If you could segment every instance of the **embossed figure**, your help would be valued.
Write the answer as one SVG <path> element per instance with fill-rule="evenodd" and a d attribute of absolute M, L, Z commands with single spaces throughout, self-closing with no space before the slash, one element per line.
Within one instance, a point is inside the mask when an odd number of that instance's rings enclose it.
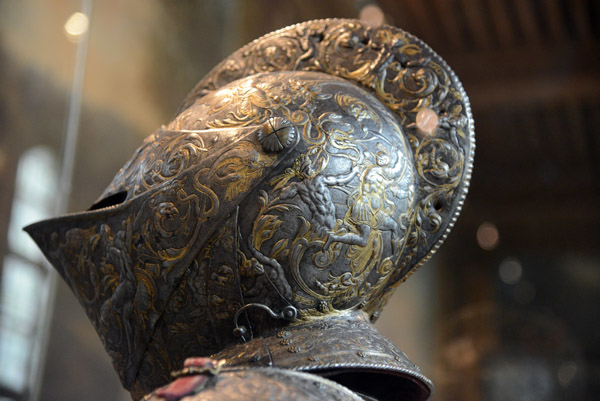
<path fill-rule="evenodd" d="M 349 197 L 351 204 L 347 214 L 346 220 L 357 228 L 358 233 L 350 232 L 338 235 L 334 234 L 330 235 L 325 246 L 326 248 L 333 242 L 339 242 L 366 247 L 373 231 L 389 231 L 391 235 L 392 254 L 397 254 L 400 238 L 400 231 L 398 222 L 393 217 L 394 203 L 388 199 L 386 194 L 395 181 L 403 181 L 403 174 L 408 174 L 406 161 L 400 158 L 396 161 L 395 166 L 389 167 L 391 161 L 386 151 L 380 151 L 376 156 L 376 164 L 366 168 L 361 177 L 358 190 Z"/>
<path fill-rule="evenodd" d="M 312 168 L 310 159 L 306 156 L 301 159 L 300 171 L 296 174 L 303 180 L 296 182 L 292 182 L 281 190 L 279 197 L 280 200 L 286 200 L 298 195 L 302 202 L 308 206 L 312 215 L 311 221 L 314 226 L 317 233 L 323 236 L 333 228 L 335 224 L 335 207 L 328 186 L 338 185 L 342 185 L 350 181 L 356 176 L 358 170 L 355 166 L 349 173 L 336 176 L 324 176 L 316 173 Z"/>
<path fill-rule="evenodd" d="M 385 400 L 420 401 L 428 399 L 433 385 L 403 353 L 372 325 L 395 288 L 439 246 L 453 225 L 465 197 L 473 160 L 474 136 L 469 102 L 459 82 L 443 61 L 417 38 L 390 26 L 372 27 L 354 20 L 322 20 L 288 27 L 250 43 L 216 66 L 189 94 L 174 120 L 149 136 L 89 211 L 40 222 L 26 228 L 73 291 L 98 332 L 122 382 L 136 401 L 265 400 Z M 416 128 L 417 113 L 424 109 L 439 116 L 442 124 L 425 134 Z"/>

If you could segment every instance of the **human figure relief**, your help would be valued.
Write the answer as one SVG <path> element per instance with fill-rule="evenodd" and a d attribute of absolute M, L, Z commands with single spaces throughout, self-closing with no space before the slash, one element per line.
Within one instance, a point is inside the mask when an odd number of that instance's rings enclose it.
<path fill-rule="evenodd" d="M 407 172 L 408 165 L 405 159 L 399 156 L 393 166 L 389 166 L 391 162 L 389 152 L 382 146 L 378 144 L 379 151 L 375 156 L 376 163 L 366 168 L 361 175 L 359 188 L 348 198 L 351 203 L 344 219 L 345 223 L 355 229 L 342 234 L 330 234 L 324 246 L 325 250 L 329 249 L 332 243 L 336 242 L 365 247 L 373 240 L 372 234 L 374 230 L 378 233 L 382 231 L 389 231 L 391 235 L 391 243 L 393 255 L 397 254 L 399 243 L 401 238 L 399 226 L 393 215 L 395 210 L 394 203 L 387 198 L 386 192 L 393 186 L 394 182 L 402 179 Z"/>

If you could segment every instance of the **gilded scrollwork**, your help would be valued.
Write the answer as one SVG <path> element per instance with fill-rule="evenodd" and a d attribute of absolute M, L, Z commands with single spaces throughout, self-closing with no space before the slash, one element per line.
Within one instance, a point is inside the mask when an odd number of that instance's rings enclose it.
<path fill-rule="evenodd" d="M 166 308 L 189 310 L 192 305 L 204 304 L 204 310 L 213 321 L 211 326 L 225 326 L 220 321 L 229 323 L 243 301 L 231 302 L 232 292 L 239 295 L 239 280 L 232 233 L 236 228 L 230 224 L 228 233 L 218 229 L 249 190 L 256 186 L 294 145 L 279 153 L 266 154 L 257 138 L 257 127 L 244 130 L 209 132 L 211 131 L 177 132 L 164 127 L 142 145 L 134 160 L 142 155 L 147 162 L 134 168 L 129 164 L 124 167 L 106 193 L 125 190 L 131 198 L 117 205 L 92 211 L 90 219 L 79 219 L 77 215 L 67 217 L 68 224 L 57 226 L 50 222 L 42 225 L 39 234 L 53 239 L 43 248 L 73 289 L 100 334 L 125 386 L 147 392 L 150 386 L 136 380 L 138 369 L 145 369 L 147 378 L 168 376 L 168 369 L 181 362 L 161 353 L 168 338 L 191 338 L 196 345 L 200 337 L 214 337 L 214 331 L 201 331 L 185 324 L 186 316 L 165 325 L 173 330 L 157 343 L 153 336 L 155 326 Z M 204 292 L 185 287 L 185 292 L 199 294 L 191 298 L 177 289 L 183 275 L 192 273 L 190 269 L 203 272 L 198 277 L 211 284 Z M 214 265 L 219 258 L 210 250 L 221 250 L 218 254 L 234 255 L 229 259 Z M 245 155 L 251 157 L 251 163 L 246 162 Z M 160 156 L 166 148 L 166 157 Z M 203 259 L 197 255 L 209 255 Z M 198 252 L 205 248 L 207 253 Z"/>
<path fill-rule="evenodd" d="M 394 274 L 394 282 L 405 277 L 429 256 L 446 236 L 460 210 L 468 185 L 472 163 L 474 144 L 473 129 L 469 103 L 460 83 L 442 59 L 420 40 L 402 30 L 384 25 L 376 27 L 357 21 L 331 19 L 324 21 L 311 21 L 286 28 L 256 40 L 233 54 L 212 70 L 185 99 L 182 110 L 186 109 L 198 98 L 242 77 L 269 71 L 318 71 L 347 79 L 371 91 L 387 106 L 394 111 L 405 132 L 413 153 L 413 160 L 417 170 L 416 203 L 418 209 L 406 224 L 410 224 L 407 247 L 411 249 L 410 255 L 402 255 L 401 270 Z M 430 138 L 424 137 L 416 125 L 416 114 L 424 108 L 432 109 L 440 118 L 441 122 Z"/>
<path fill-rule="evenodd" d="M 234 91 L 227 87 L 215 92 L 219 100 L 207 125 L 223 128 L 261 124 L 278 113 L 295 126 L 302 140 L 303 150 L 289 168 L 271 178 L 259 193 L 256 210 L 243 214 L 253 216 L 251 234 L 242 248 L 248 251 L 241 258 L 240 266 L 252 266 L 249 283 L 242 284 L 249 298 L 263 296 L 265 285 L 285 300 L 296 299 L 310 315 L 316 310 L 315 299 L 334 302 L 334 307 L 341 309 L 359 305 L 372 286 L 382 287 L 392 271 L 406 242 L 411 207 L 415 197 L 414 172 L 406 156 L 408 148 L 400 127 L 386 110 L 357 89 L 351 89 L 342 81 L 336 81 L 318 74 L 280 74 L 276 80 L 271 75 L 257 75 L 252 81 L 253 87 L 248 89 L 246 80 L 238 83 Z M 317 267 L 322 273 L 316 277 L 306 277 L 306 263 Z M 394 253 L 393 257 L 382 256 L 390 252 Z M 303 299 L 314 300 L 303 304 Z"/>
<path fill-rule="evenodd" d="M 323 316 L 359 313 L 362 320 L 346 330 L 365 331 L 367 316 L 374 320 L 394 289 L 436 250 L 453 225 L 466 194 L 472 163 L 474 143 L 470 107 L 461 85 L 446 64 L 422 42 L 404 31 L 387 26 L 373 27 L 357 21 L 325 20 L 295 25 L 258 39 L 227 58 L 207 75 L 188 96 L 176 118 L 147 139 L 89 212 L 37 224 L 35 238 L 76 294 L 100 334 L 125 386 L 137 398 L 167 380 L 169 371 L 179 369 L 185 356 L 212 354 L 237 341 L 232 324 L 239 310 L 252 338 L 254 323 L 261 335 L 286 324 L 242 308 L 256 302 L 279 313 L 285 306 L 294 308 L 301 323 L 320 321 Z M 319 341 L 332 348 L 331 363 L 346 350 L 331 337 L 305 338 L 299 336 L 277 339 L 280 353 L 299 356 L 319 348 Z M 380 344 L 372 343 L 357 358 L 382 362 Z M 435 126 L 422 127 L 416 117 L 424 110 L 434 116 Z M 404 357 L 394 352 L 385 356 L 385 369 Z M 359 349 L 360 345 L 349 340 L 348 347 Z"/>

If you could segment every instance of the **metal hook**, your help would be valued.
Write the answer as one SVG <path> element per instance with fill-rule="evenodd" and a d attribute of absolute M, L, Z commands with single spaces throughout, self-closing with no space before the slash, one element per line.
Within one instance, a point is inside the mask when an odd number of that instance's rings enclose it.
<path fill-rule="evenodd" d="M 262 309 L 267 312 L 269 316 L 275 319 L 282 319 L 288 321 L 292 321 L 296 319 L 298 314 L 297 310 L 293 305 L 288 305 L 283 308 L 280 313 L 277 313 L 267 306 L 263 304 L 257 303 L 251 303 L 245 305 L 239 309 L 234 316 L 234 323 L 235 327 L 233 331 L 233 334 L 238 337 L 241 337 L 243 341 L 246 341 L 244 335 L 247 334 L 247 327 L 238 325 L 238 320 L 240 315 L 243 311 L 252 307 L 256 307 Z"/>

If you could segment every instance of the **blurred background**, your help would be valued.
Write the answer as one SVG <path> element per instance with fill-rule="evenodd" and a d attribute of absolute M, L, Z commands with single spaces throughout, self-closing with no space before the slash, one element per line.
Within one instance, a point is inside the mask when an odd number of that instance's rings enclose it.
<path fill-rule="evenodd" d="M 437 385 L 433 400 L 596 400 L 600 389 L 600 2 L 595 0 L 290 0 L 286 1 L 252 0 L 83 0 L 0 0 L 0 400 L 127 400 L 99 340 L 70 290 L 53 275 L 21 228 L 31 222 L 60 213 L 87 209 L 141 142 L 160 125 L 168 122 L 188 91 L 221 59 L 251 40 L 276 29 L 305 20 L 329 17 L 346 17 L 396 25 L 423 39 L 450 64 L 462 81 L 470 97 L 476 124 L 477 147 L 474 173 L 469 196 L 453 233 L 435 257 L 400 287 L 377 324 Z"/>

